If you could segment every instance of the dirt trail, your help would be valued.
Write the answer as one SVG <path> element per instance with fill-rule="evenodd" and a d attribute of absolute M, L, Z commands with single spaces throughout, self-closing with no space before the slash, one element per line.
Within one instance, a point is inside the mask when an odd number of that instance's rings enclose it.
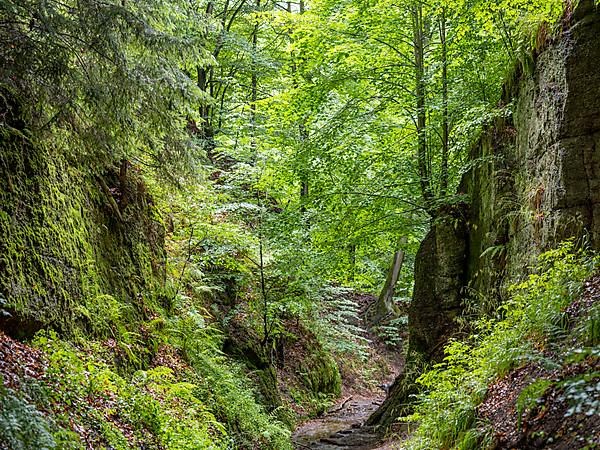
<path fill-rule="evenodd" d="M 342 370 L 342 395 L 338 402 L 322 417 L 310 420 L 301 425 L 293 434 L 292 439 L 296 450 L 381 450 L 399 448 L 385 443 L 383 438 L 371 427 L 363 426 L 368 418 L 384 401 L 386 393 L 383 389 L 373 387 L 374 385 L 389 386 L 393 381 L 402 368 L 403 360 L 400 349 L 389 349 L 378 336 L 371 332 L 363 318 L 360 323 L 355 324 L 366 330 L 365 336 L 368 340 L 370 349 L 370 356 L 367 365 L 384 364 L 388 371 L 380 372 L 368 389 L 361 381 L 356 370 Z M 367 294 L 353 293 L 353 300 L 361 306 L 361 317 L 370 305 L 376 298 Z"/>
<path fill-rule="evenodd" d="M 383 391 L 381 396 L 354 396 L 343 399 L 324 417 L 312 420 L 305 423 L 295 431 L 292 438 L 296 449 L 340 450 L 344 449 L 361 450 L 369 450 L 381 448 L 382 439 L 375 433 L 373 429 L 362 425 L 373 411 L 380 405 L 384 398 Z"/>

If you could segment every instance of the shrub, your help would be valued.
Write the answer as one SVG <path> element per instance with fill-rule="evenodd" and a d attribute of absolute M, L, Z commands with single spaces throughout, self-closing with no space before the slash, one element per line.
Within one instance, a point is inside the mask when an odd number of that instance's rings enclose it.
<path fill-rule="evenodd" d="M 35 406 L 28 403 L 23 399 L 18 397 L 13 390 L 4 387 L 2 378 L 0 375 L 0 448 L 3 444 L 12 450 L 27 450 L 32 449 L 47 450 L 56 448 L 57 445 L 51 433 L 50 426 L 44 416 L 37 410 Z"/>
<path fill-rule="evenodd" d="M 195 395 L 197 385 L 176 378 L 171 369 L 162 367 L 136 372 L 131 380 L 127 380 L 112 370 L 105 362 L 96 359 L 89 355 L 100 353 L 91 342 L 84 351 L 58 339 L 54 333 L 41 333 L 36 340 L 36 345 L 46 352 L 48 360 L 48 367 L 45 380 L 48 390 L 46 407 L 52 411 L 59 425 L 66 429 L 73 427 L 84 436 L 88 444 L 98 447 L 109 446 L 116 449 L 138 448 L 141 444 L 146 448 L 160 448 L 176 450 L 207 449 L 226 449 L 226 433 L 224 427 L 218 422 L 205 403 Z"/>

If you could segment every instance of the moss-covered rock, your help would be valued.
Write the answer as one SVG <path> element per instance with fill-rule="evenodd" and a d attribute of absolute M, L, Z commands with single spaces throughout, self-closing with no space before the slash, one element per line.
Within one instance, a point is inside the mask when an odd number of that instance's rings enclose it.
<path fill-rule="evenodd" d="M 237 323 L 229 329 L 228 338 L 224 341 L 223 352 L 242 363 L 247 369 L 257 388 L 257 401 L 261 404 L 265 406 L 268 411 L 273 411 L 282 406 L 282 401 L 278 391 L 276 371 L 270 360 L 265 348 L 262 346 L 259 338 L 251 333 L 242 323 Z"/>
<path fill-rule="evenodd" d="M 283 399 L 299 416 L 316 416 L 324 413 L 341 393 L 341 377 L 338 365 L 332 356 L 321 344 L 315 335 L 301 321 L 289 320 L 286 324 L 287 333 L 280 337 L 277 369 L 279 385 Z"/>
<path fill-rule="evenodd" d="M 322 348 L 314 348 L 305 360 L 300 361 L 299 369 L 301 374 L 301 378 L 305 386 L 314 394 L 322 394 L 335 396 L 339 396 L 341 392 L 341 377 L 337 365 L 329 353 L 325 352 Z"/>
<path fill-rule="evenodd" d="M 1 327 L 16 335 L 27 336 L 42 327 L 52 327 L 67 332 L 80 328 L 98 334 L 110 336 L 116 332 L 112 323 L 118 316 L 124 323 L 131 319 L 143 317 L 156 305 L 164 284 L 164 267 L 163 228 L 139 177 L 133 175 L 121 180 L 116 168 L 109 167 L 102 173 L 96 174 L 70 161 L 60 150 L 29 142 L 21 138 L 4 135 L 0 141 L 0 294 L 11 317 L 3 320 Z M 98 322 L 96 318 L 104 316 L 110 320 Z"/>

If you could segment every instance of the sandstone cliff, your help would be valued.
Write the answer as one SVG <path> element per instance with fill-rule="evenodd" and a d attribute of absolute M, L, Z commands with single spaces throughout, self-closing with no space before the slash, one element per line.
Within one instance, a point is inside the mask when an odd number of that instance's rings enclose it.
<path fill-rule="evenodd" d="M 369 423 L 389 425 L 395 418 L 409 411 L 409 397 L 415 390 L 414 380 L 425 365 L 443 358 L 443 346 L 459 329 L 460 318 L 468 314 L 488 314 L 502 301 L 506 285 L 524 275 L 526 266 L 543 250 L 571 237 L 590 244 L 595 249 L 600 248 L 600 14 L 592 0 L 582 0 L 570 17 L 566 17 L 561 31 L 552 39 L 544 39 L 530 60 L 519 64 L 512 81 L 505 86 L 503 113 L 483 131 L 478 144 L 472 148 L 468 173 L 463 176 L 458 192 L 464 200 L 442 209 L 420 247 L 415 265 L 415 288 L 409 315 L 410 338 L 406 370 L 395 382 L 385 403 L 370 419 Z"/>

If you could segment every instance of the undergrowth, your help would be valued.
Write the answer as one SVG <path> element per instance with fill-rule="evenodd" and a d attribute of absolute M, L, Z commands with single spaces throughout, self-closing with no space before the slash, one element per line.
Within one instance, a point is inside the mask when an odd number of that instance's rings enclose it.
<path fill-rule="evenodd" d="M 257 403 L 249 381 L 241 370 L 218 353 L 212 336 L 205 338 L 189 351 L 191 366 L 180 360 L 171 361 L 175 367 L 157 366 L 137 371 L 128 377 L 116 372 L 111 360 L 116 355 L 105 348 L 105 343 L 85 341 L 77 345 L 61 340 L 54 332 L 42 332 L 35 338 L 34 345 L 43 351 L 46 369 L 42 379 L 25 378 L 23 387 L 18 392 L 5 388 L 0 389 L 0 444 L 5 443 L 11 449 L 79 449 L 88 448 L 125 450 L 135 448 L 180 450 L 205 449 L 246 449 L 255 448 L 279 450 L 289 448 L 289 431 Z"/>
<path fill-rule="evenodd" d="M 48 367 L 44 386 L 46 394 L 41 406 L 51 411 L 62 429 L 75 428 L 88 444 L 98 448 L 128 449 L 141 445 L 151 448 L 182 449 L 214 449 L 225 448 L 225 430 L 199 396 L 195 395 L 196 385 L 185 380 L 186 376 L 175 376 L 172 369 L 165 367 L 158 367 L 136 372 L 129 380 L 119 375 L 104 361 L 95 356 L 103 353 L 95 343 L 87 342 L 84 348 L 79 349 L 68 343 L 60 340 L 52 333 L 43 333 L 36 338 L 35 345 L 43 350 L 48 359 Z"/>
<path fill-rule="evenodd" d="M 492 444 L 492 435 L 490 426 L 477 418 L 476 408 L 483 400 L 488 386 L 492 381 L 506 374 L 513 368 L 532 362 L 549 369 L 561 367 L 573 354 L 573 350 L 566 350 L 565 339 L 570 338 L 568 347 L 572 347 L 574 338 L 582 353 L 589 353 L 590 333 L 577 331 L 593 329 L 593 315 L 586 316 L 577 324 L 570 324 L 565 310 L 581 291 L 583 282 L 597 268 L 598 258 L 575 248 L 570 241 L 557 248 L 540 255 L 537 270 L 524 281 L 510 288 L 511 299 L 500 307 L 502 320 L 482 319 L 475 325 L 475 332 L 466 342 L 452 341 L 446 348 L 446 356 L 443 362 L 434 366 L 416 380 L 423 388 L 412 415 L 402 420 L 418 423 L 418 428 L 406 445 L 410 449 L 454 448 L 463 449 L 489 448 Z M 517 407 L 523 411 L 544 392 L 549 383 L 538 383 L 525 389 L 517 403 Z"/>
<path fill-rule="evenodd" d="M 43 414 L 30 404 L 18 396 L 13 390 L 4 387 L 1 376 L 0 378 L 0 444 L 3 443 L 13 450 L 27 450 L 33 448 L 43 450 L 52 449 L 56 448 L 56 441 L 52 435 L 49 425 Z"/>
<path fill-rule="evenodd" d="M 364 363 L 368 358 L 368 341 L 365 336 L 366 332 L 362 327 L 362 321 L 360 317 L 360 306 L 351 298 L 352 290 L 348 288 L 331 286 L 327 286 L 322 290 L 318 315 L 314 320 L 316 329 L 326 348 L 333 354 L 342 357 L 356 357 Z"/>

